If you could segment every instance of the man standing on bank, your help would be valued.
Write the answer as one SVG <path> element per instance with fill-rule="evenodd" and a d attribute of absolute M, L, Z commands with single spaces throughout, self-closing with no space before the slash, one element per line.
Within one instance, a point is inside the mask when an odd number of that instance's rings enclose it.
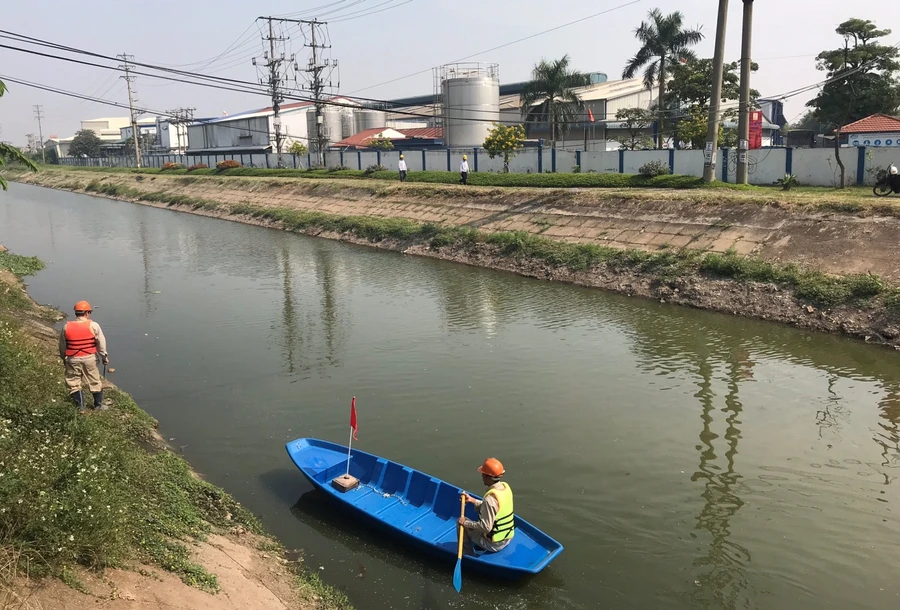
<path fill-rule="evenodd" d="M 83 382 L 87 384 L 93 396 L 95 410 L 102 409 L 102 382 L 99 370 L 100 360 L 105 366 L 109 362 L 106 346 L 106 341 L 100 326 L 89 318 L 93 310 L 87 301 L 80 301 L 74 305 L 76 320 L 67 322 L 60 333 L 59 342 L 59 353 L 65 364 L 65 380 L 71 396 L 81 414 L 86 412 L 82 390 Z"/>
<path fill-rule="evenodd" d="M 405 161 L 404 155 L 401 154 L 399 157 L 399 162 L 398 166 L 400 179 L 401 182 L 405 182 L 407 175 L 407 165 Z"/>
<path fill-rule="evenodd" d="M 478 470 L 481 474 L 483 484 L 490 489 L 484 494 L 484 500 L 478 500 L 462 492 L 466 502 L 474 505 L 479 515 L 479 521 L 469 520 L 463 517 L 458 520 L 458 524 L 463 527 L 466 534 L 465 549 L 467 554 L 474 554 L 475 548 L 488 552 L 497 552 L 506 547 L 513 538 L 515 529 L 515 522 L 512 490 L 506 482 L 500 480 L 506 472 L 501 462 L 494 458 L 488 458 Z"/>
<path fill-rule="evenodd" d="M 467 186 L 467 182 L 469 170 L 469 166 L 467 160 L 467 155 L 463 155 L 462 160 L 460 166 L 460 183 Z"/>

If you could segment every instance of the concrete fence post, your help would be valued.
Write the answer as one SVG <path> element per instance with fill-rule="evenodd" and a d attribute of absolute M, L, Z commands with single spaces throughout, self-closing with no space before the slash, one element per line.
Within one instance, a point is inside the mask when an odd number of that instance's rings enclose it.
<path fill-rule="evenodd" d="M 473 147 L 473 168 L 475 173 L 479 172 L 478 171 L 478 149 L 477 147 Z"/>
<path fill-rule="evenodd" d="M 582 151 L 580 150 L 576 150 L 576 164 L 578 167 L 580 172 L 581 169 L 582 161 L 581 162 Z"/>
<path fill-rule="evenodd" d="M 447 151 L 447 171 L 450 172 L 452 171 L 451 166 L 451 151 L 449 148 Z"/>
<path fill-rule="evenodd" d="M 675 148 L 670 148 L 668 152 L 668 156 L 669 168 L 671 174 L 675 173 Z"/>
<path fill-rule="evenodd" d="M 426 154 L 426 150 L 423 149 L 421 152 L 422 156 L 422 171 L 426 171 L 426 158 L 427 158 Z"/>
<path fill-rule="evenodd" d="M 861 187 L 864 183 L 865 168 L 866 154 L 866 147 L 861 145 L 858 149 L 857 170 L 856 185 Z"/>
<path fill-rule="evenodd" d="M 620 174 L 624 174 L 625 158 L 625 150 L 621 149 L 617 152 L 619 152 L 619 166 L 618 170 Z"/>
<path fill-rule="evenodd" d="M 793 147 L 789 147 L 785 149 L 785 174 L 793 174 Z"/>
<path fill-rule="evenodd" d="M 557 169 L 557 150 L 555 147 L 551 149 L 551 172 L 556 173 Z"/>

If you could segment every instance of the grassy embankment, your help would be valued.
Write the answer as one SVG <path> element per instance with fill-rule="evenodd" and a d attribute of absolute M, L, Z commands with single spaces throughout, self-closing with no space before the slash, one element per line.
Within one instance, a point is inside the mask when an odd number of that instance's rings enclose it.
<path fill-rule="evenodd" d="M 189 544 L 211 532 L 239 526 L 262 535 L 260 523 L 225 492 L 195 476 L 185 461 L 153 440 L 154 420 L 137 406 L 126 393 L 113 389 L 107 391 L 114 404 L 109 411 L 79 417 L 69 401 L 62 379 L 62 369 L 51 340 L 36 335 L 32 322 L 47 323 L 48 311 L 35 307 L 16 279 L 42 269 L 39 259 L 0 252 L 0 608 L 12 603 L 17 576 L 57 576 L 75 588 L 83 589 L 75 568 L 123 567 L 146 564 L 176 573 L 185 583 L 213 592 L 219 590 L 216 576 L 191 560 Z M 322 584 L 317 575 L 302 573 L 299 584 L 309 596 L 318 595 L 326 607 L 349 607 L 345 597 Z M 269 552 L 280 547 L 272 540 Z"/>
<path fill-rule="evenodd" d="M 287 230 L 306 233 L 320 231 L 348 234 L 373 242 L 390 239 L 411 243 L 423 243 L 432 248 L 470 248 L 480 243 L 494 246 L 502 255 L 513 258 L 531 258 L 574 271 L 584 271 L 602 265 L 614 270 L 625 269 L 666 278 L 673 278 L 699 274 L 742 281 L 768 282 L 792 290 L 796 297 L 818 306 L 833 306 L 847 304 L 873 304 L 875 298 L 891 309 L 900 310 L 900 290 L 871 274 L 852 275 L 837 277 L 789 264 L 779 264 L 730 252 L 722 254 L 688 249 L 653 252 L 618 249 L 595 244 L 579 244 L 552 239 L 526 232 L 485 232 L 467 227 L 447 226 L 434 223 L 418 223 L 407 219 L 364 216 L 345 216 L 316 212 L 263 207 L 245 203 L 228 204 L 211 200 L 164 192 L 148 192 L 122 185 L 92 181 L 78 187 L 98 194 L 191 208 L 222 214 L 244 216 L 277 223 Z"/>

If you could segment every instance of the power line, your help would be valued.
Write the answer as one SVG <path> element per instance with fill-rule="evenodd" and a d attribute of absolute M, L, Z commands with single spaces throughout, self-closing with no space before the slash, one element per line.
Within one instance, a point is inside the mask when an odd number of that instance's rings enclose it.
<path fill-rule="evenodd" d="M 444 63 L 454 63 L 464 61 L 483 54 L 497 50 L 561 29 L 616 11 L 641 2 L 643 0 L 631 0 L 631 1 L 567 23 L 515 40 L 460 58 Z M 412 77 L 431 72 L 433 68 L 428 68 L 403 76 L 399 77 L 373 85 L 351 91 L 350 94 L 379 87 Z"/>

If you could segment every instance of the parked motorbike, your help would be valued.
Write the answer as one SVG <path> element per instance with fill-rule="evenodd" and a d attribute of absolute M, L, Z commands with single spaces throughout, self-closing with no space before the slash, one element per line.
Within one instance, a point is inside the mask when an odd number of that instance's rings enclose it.
<path fill-rule="evenodd" d="M 883 197 L 895 193 L 900 194 L 900 172 L 896 166 L 891 164 L 886 172 L 879 176 L 873 189 L 874 195 L 879 197 Z"/>

